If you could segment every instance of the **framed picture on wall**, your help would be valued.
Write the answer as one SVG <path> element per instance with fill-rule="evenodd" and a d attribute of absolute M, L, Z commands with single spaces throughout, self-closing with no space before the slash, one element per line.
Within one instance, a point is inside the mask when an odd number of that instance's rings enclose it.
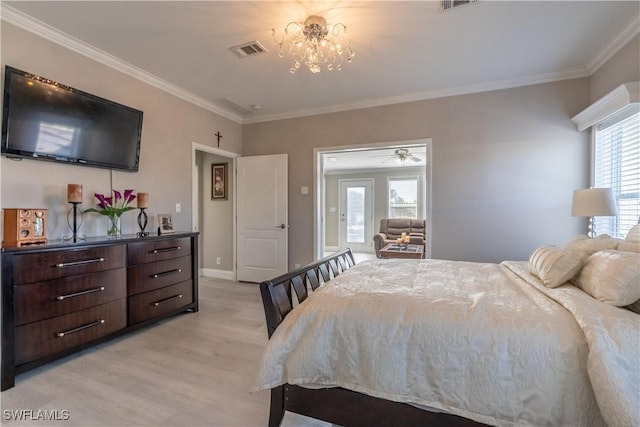
<path fill-rule="evenodd" d="M 219 164 L 212 164 L 212 194 L 211 198 L 214 200 L 227 200 L 227 163 L 221 163 Z"/>
<path fill-rule="evenodd" d="M 172 216 L 171 214 L 158 214 L 159 234 L 167 234 L 174 233 L 173 223 Z"/>

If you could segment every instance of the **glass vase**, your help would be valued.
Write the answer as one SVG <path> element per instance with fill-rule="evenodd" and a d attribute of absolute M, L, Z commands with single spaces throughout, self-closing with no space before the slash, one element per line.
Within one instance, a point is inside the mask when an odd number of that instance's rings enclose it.
<path fill-rule="evenodd" d="M 115 238 L 120 237 L 121 233 L 121 225 L 119 216 L 107 216 L 107 237 L 111 238 Z"/>

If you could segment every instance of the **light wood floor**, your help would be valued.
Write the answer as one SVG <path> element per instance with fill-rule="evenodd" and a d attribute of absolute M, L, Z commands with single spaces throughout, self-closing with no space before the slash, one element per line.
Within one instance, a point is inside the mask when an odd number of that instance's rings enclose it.
<path fill-rule="evenodd" d="M 16 379 L 16 387 L 1 393 L 2 425 L 13 426 L 57 426 L 266 426 L 268 417 L 269 392 L 250 393 L 257 363 L 267 339 L 264 316 L 258 285 L 206 278 L 200 278 L 200 312 L 183 314 L 20 375 Z M 69 419 L 58 421 L 18 421 L 7 418 L 7 410 L 68 410 Z M 316 426 L 325 424 L 287 413 L 283 426 Z"/>

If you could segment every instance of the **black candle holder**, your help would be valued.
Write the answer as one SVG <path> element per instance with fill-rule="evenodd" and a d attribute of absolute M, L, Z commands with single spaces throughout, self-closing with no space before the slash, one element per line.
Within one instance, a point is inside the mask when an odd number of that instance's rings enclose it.
<path fill-rule="evenodd" d="M 147 215 L 145 211 L 146 208 L 138 208 L 140 209 L 140 213 L 138 214 L 137 221 L 140 228 L 140 232 L 137 233 L 137 237 L 145 237 L 149 236 L 149 232 L 146 232 L 145 229 L 147 225 L 148 221 L 148 219 Z"/>
<path fill-rule="evenodd" d="M 83 221 L 83 215 L 82 211 L 78 209 L 79 202 L 68 202 L 72 204 L 72 205 L 67 214 L 67 223 L 70 228 L 72 232 L 72 236 L 69 237 L 65 236 L 63 238 L 64 241 L 71 241 L 76 242 L 79 240 L 86 240 L 86 235 L 79 236 L 78 231 Z M 73 220 L 71 224 L 70 220 L 70 216 L 73 211 Z M 79 216 L 79 221 L 77 220 Z"/>

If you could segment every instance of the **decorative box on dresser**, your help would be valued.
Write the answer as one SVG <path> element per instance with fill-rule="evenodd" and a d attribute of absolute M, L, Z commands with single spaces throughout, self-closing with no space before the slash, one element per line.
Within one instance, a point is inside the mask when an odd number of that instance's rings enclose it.
<path fill-rule="evenodd" d="M 15 375 L 87 347 L 180 312 L 198 310 L 198 296 L 197 233 L 176 233 L 176 234 L 138 238 L 133 235 L 111 240 L 92 238 L 77 243 L 55 242 L 41 245 L 2 248 L 2 391 L 14 386 Z"/>

